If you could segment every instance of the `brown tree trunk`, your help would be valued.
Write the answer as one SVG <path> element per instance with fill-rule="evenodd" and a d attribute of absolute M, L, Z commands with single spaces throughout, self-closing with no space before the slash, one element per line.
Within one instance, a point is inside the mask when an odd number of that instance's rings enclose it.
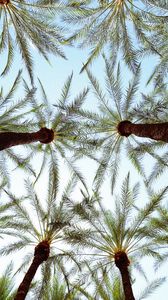
<path fill-rule="evenodd" d="M 9 2 L 9 0 L 0 0 L 0 5 L 7 5 Z"/>
<path fill-rule="evenodd" d="M 140 137 L 154 139 L 152 140 L 157 140 L 162 141 L 168 143 L 168 122 L 163 123 L 145 124 L 135 124 L 129 121 L 125 120 L 120 122 L 117 127 L 118 131 L 121 136 L 125 136 L 127 137 L 132 134 L 133 134 Z"/>
<path fill-rule="evenodd" d="M 31 133 L 25 133 L 7 132 L 0 132 L 0 151 L 11 147 L 13 146 L 26 144 L 35 143 L 33 142 L 50 143 L 54 138 L 54 132 L 52 129 L 48 129 L 44 127 L 45 128 L 41 128 L 39 131 Z"/>
<path fill-rule="evenodd" d="M 24 277 L 24 278 L 17 291 L 17 293 L 14 299 L 15 300 L 24 300 L 29 290 L 30 286 L 31 283 L 33 279 L 38 268 L 42 262 L 39 258 L 34 257 L 34 258 L 27 272 Z"/>
<path fill-rule="evenodd" d="M 130 279 L 129 270 L 128 272 L 128 267 L 130 263 L 126 253 L 121 251 L 115 254 L 115 263 L 119 270 L 121 275 L 123 287 L 125 298 L 125 300 L 135 300 L 133 293 L 132 287 Z"/>
<path fill-rule="evenodd" d="M 15 297 L 14 300 L 24 300 L 28 292 L 32 281 L 35 275 L 38 268 L 42 263 L 48 259 L 50 250 L 50 246 L 48 242 L 46 241 L 41 241 L 35 248 L 34 258 L 33 260 L 18 289 Z"/>
<path fill-rule="evenodd" d="M 123 267 L 119 268 L 122 279 L 123 288 L 124 290 L 125 300 L 135 300 L 133 293 L 131 284 L 130 279 L 128 268 L 129 267 Z"/>

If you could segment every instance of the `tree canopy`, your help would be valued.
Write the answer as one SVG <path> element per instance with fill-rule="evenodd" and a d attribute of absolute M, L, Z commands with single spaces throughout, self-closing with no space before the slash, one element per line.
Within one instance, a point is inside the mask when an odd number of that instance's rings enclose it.
<path fill-rule="evenodd" d="M 167 84 L 168 56 L 167 51 L 168 21 L 168 1 L 118 0 L 81 1 L 27 0 L 0 0 L 0 54 L 1 58 L 0 109 L 0 236 L 1 240 L 0 257 L 4 265 L 0 275 L 0 297 L 5 300 L 22 300 L 27 298 L 43 300 L 118 300 L 153 299 L 155 291 L 161 299 L 159 288 L 165 284 L 167 274 L 161 267 L 167 264 L 167 232 L 168 215 L 167 211 L 168 123 L 168 93 Z M 70 74 L 65 67 L 69 62 L 71 67 Z M 155 270 L 160 270 L 160 276 L 156 275 Z M 48 61 L 46 65 L 40 55 Z M 143 279 L 146 283 L 140 288 Z"/>

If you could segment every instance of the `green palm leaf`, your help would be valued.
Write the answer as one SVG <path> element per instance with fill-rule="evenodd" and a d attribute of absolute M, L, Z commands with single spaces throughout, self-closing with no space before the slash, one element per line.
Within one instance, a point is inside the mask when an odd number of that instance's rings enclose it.
<path fill-rule="evenodd" d="M 28 1 L 24 1 L 20 2 L 11 0 L 9 1 L 5 1 L 1 5 L 0 9 L 1 13 L 0 17 L 2 21 L 2 32 L 0 42 L 0 52 L 5 51 L 7 54 L 7 58 L 4 69 L 1 75 L 6 75 L 11 67 L 15 52 L 14 49 L 15 48 L 19 49 L 24 62 L 30 77 L 32 84 L 34 80 L 33 71 L 33 60 L 31 55 L 30 46 L 30 41 L 38 49 L 39 53 L 43 55 L 46 60 L 49 61 L 48 54 L 51 53 L 58 55 L 64 58 L 66 57 L 60 47 L 62 39 L 62 30 L 59 26 L 54 26 L 52 21 L 54 12 L 56 14 L 60 9 L 59 5 L 47 3 L 36 1 L 32 3 Z"/>

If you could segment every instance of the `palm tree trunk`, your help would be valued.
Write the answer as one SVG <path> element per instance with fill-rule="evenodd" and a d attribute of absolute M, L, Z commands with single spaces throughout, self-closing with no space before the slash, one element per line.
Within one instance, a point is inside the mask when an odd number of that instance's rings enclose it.
<path fill-rule="evenodd" d="M 17 293 L 14 299 L 15 300 L 24 300 L 28 292 L 32 281 L 35 275 L 37 270 L 41 263 L 42 263 L 40 259 L 36 257 L 34 257 L 33 261 L 30 266 L 27 272 L 24 277 L 24 278 L 19 287 L 17 291 Z"/>
<path fill-rule="evenodd" d="M 24 300 L 28 292 L 32 281 L 35 275 L 37 270 L 42 263 L 48 259 L 50 251 L 50 246 L 48 242 L 46 241 L 41 241 L 35 248 L 34 258 L 33 260 L 18 289 L 15 297 L 14 300 Z"/>
<path fill-rule="evenodd" d="M 0 0 L 0 5 L 7 5 L 9 2 L 9 0 Z"/>
<path fill-rule="evenodd" d="M 54 138 L 54 133 L 52 129 L 48 129 L 44 127 L 45 128 L 41 128 L 39 131 L 31 133 L 25 133 L 7 132 L 0 132 L 0 151 L 11 147 L 13 146 L 26 144 L 35 143 L 33 142 L 50 143 Z"/>
<path fill-rule="evenodd" d="M 132 284 L 131 286 L 130 278 L 129 274 L 128 267 L 127 267 L 124 266 L 119 268 L 122 279 L 123 288 L 124 290 L 125 300 L 135 300 L 132 289 Z"/>
<path fill-rule="evenodd" d="M 123 287 L 125 298 L 125 300 L 135 300 L 133 293 L 132 287 L 130 279 L 129 270 L 128 272 L 128 267 L 130 263 L 129 259 L 128 258 L 126 253 L 121 251 L 115 254 L 115 263 L 119 270 L 121 275 Z"/>
<path fill-rule="evenodd" d="M 145 124 L 135 124 L 129 121 L 125 120 L 120 122 L 117 127 L 118 131 L 121 136 L 125 136 L 127 137 L 132 134 L 133 134 L 140 137 L 146 138 L 150 138 L 154 140 L 158 140 L 160 141 L 167 142 L 168 144 L 168 122 L 163 123 Z"/>

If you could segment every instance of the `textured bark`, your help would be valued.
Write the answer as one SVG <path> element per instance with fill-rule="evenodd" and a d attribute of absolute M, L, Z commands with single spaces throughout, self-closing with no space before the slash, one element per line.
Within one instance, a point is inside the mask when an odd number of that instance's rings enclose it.
<path fill-rule="evenodd" d="M 0 5 L 7 5 L 9 2 L 9 0 L 0 0 Z"/>
<path fill-rule="evenodd" d="M 140 137 L 146 138 L 150 138 L 154 140 L 157 140 L 162 141 L 168 143 L 168 122 L 163 123 L 145 124 L 136 124 L 132 123 L 129 121 L 125 120 L 120 122 L 117 127 L 119 134 L 122 136 L 128 137 L 129 135 L 133 134 Z"/>
<path fill-rule="evenodd" d="M 52 129 L 48 129 L 44 127 L 45 128 L 41 128 L 39 131 L 31 133 L 25 133 L 7 132 L 0 132 L 0 151 L 11 147 L 13 146 L 26 144 L 35 143 L 33 142 L 50 143 L 54 138 L 54 132 Z"/>
<path fill-rule="evenodd" d="M 125 298 L 125 300 L 135 300 L 132 289 L 130 278 L 129 274 L 128 267 L 130 263 L 129 259 L 128 258 L 126 253 L 124 252 L 119 252 L 115 254 L 115 263 L 119 270 L 121 275 L 124 292 Z"/>
<path fill-rule="evenodd" d="M 50 251 L 50 247 L 48 242 L 46 241 L 42 241 L 36 246 L 34 254 L 34 258 L 32 262 L 19 287 L 17 291 L 17 293 L 14 299 L 15 300 L 24 300 L 28 292 L 32 281 L 35 275 L 38 268 L 42 263 L 48 259 Z"/>
<path fill-rule="evenodd" d="M 33 261 L 26 274 L 22 282 L 19 287 L 16 295 L 14 299 L 17 300 L 21 300 L 25 299 L 26 296 L 30 287 L 30 285 L 33 279 L 38 268 L 42 262 L 41 261 L 41 260 L 36 257 L 34 257 Z"/>

